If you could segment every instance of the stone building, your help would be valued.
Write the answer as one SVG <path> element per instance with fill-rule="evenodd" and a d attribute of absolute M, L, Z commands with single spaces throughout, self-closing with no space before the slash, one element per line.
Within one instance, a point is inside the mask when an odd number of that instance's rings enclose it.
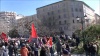
<path fill-rule="evenodd" d="M 95 24 L 96 20 L 95 22 L 95 14 L 93 9 L 85 3 L 81 1 L 73 0 L 63 0 L 65 1 L 61 1 L 51 4 L 38 8 L 37 9 L 37 15 L 38 19 L 39 19 L 48 27 L 49 27 L 50 30 L 53 31 L 51 30 L 55 29 L 55 32 L 64 32 L 66 34 L 71 36 L 73 32 L 81 28 L 82 27 L 81 23 L 77 22 L 77 18 L 76 17 L 82 18 L 83 22 L 84 20 L 83 27 L 84 29 L 91 24 Z M 86 14 L 87 18 L 84 17 Z"/>
<path fill-rule="evenodd" d="M 7 11 L 4 11 L 0 12 L 0 29 L 1 27 L 0 32 L 8 33 L 9 31 L 10 30 L 11 30 L 17 26 L 16 22 L 17 24 L 16 19 L 16 18 L 19 19 L 17 18 L 22 18 L 24 16 L 20 16 L 15 13 L 16 12 Z"/>

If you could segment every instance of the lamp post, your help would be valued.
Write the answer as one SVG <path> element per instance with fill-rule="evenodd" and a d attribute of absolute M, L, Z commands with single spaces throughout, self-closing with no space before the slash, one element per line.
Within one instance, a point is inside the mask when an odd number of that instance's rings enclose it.
<path fill-rule="evenodd" d="M 82 27 L 82 32 L 83 44 L 85 43 L 85 40 L 83 32 L 84 28 L 85 19 L 87 16 L 86 15 L 83 17 L 78 17 L 77 15 L 76 19 L 77 17 L 77 22 L 80 23 L 81 23 Z"/>

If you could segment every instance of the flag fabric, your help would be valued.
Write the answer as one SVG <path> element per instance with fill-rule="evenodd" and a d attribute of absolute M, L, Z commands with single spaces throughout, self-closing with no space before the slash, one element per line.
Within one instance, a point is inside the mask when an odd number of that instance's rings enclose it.
<path fill-rule="evenodd" d="M 6 34 L 2 32 L 1 36 L 4 41 L 7 42 L 8 42 L 8 38 Z"/>
<path fill-rule="evenodd" d="M 30 41 L 34 38 L 37 38 L 38 37 L 37 34 L 36 30 L 34 26 L 34 24 L 32 24 L 31 29 L 31 38 L 30 36 L 28 42 L 32 42 Z"/>
<path fill-rule="evenodd" d="M 32 29 L 31 36 L 33 38 L 37 38 L 38 37 L 37 34 L 36 30 L 34 26 L 34 24 L 32 24 L 32 28 L 31 31 Z"/>
<path fill-rule="evenodd" d="M 53 45 L 52 41 L 52 37 L 50 37 L 46 44 L 46 46 L 51 47 L 52 47 L 52 43 Z"/>

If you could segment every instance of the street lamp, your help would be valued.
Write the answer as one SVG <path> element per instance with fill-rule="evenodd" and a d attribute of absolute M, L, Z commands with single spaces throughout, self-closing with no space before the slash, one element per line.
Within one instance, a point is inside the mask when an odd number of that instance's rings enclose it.
<path fill-rule="evenodd" d="M 85 42 L 85 40 L 83 32 L 84 28 L 83 27 L 84 27 L 85 19 L 87 16 L 86 15 L 83 17 L 78 17 L 77 15 L 76 19 L 77 17 L 77 21 L 79 24 L 80 22 L 82 26 L 82 33 L 83 41 L 83 45 Z"/>

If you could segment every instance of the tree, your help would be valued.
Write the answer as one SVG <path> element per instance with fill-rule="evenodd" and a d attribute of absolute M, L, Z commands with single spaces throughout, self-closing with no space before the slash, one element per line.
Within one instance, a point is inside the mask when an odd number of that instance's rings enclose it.
<path fill-rule="evenodd" d="M 100 34 L 100 25 L 93 25 L 91 26 L 85 30 L 84 31 L 83 33 L 85 37 L 85 41 L 93 41 L 97 39 L 97 35 L 98 37 Z"/>
<path fill-rule="evenodd" d="M 14 38 L 19 37 L 18 31 L 15 29 L 11 29 L 13 30 L 10 30 L 8 34 L 10 36 L 8 37 Z"/>

